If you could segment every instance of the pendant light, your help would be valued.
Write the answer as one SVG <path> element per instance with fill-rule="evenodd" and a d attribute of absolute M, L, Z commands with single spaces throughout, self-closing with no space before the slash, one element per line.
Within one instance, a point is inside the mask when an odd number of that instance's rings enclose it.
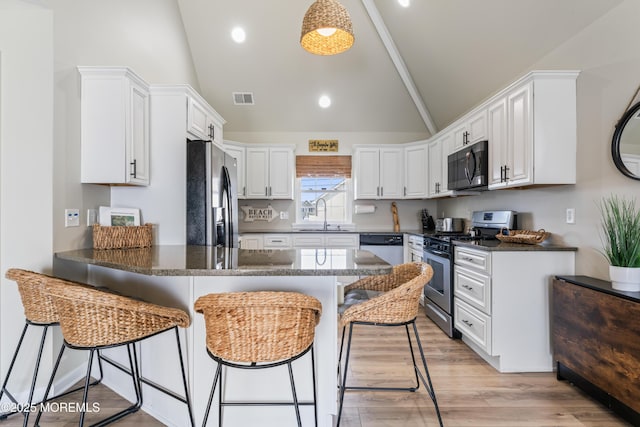
<path fill-rule="evenodd" d="M 334 55 L 348 50 L 352 45 L 354 41 L 354 37 L 350 17 L 345 7 L 340 4 L 337 0 L 316 0 L 309 8 L 306 13 L 303 20 L 300 42 L 303 48 L 311 53 L 319 55 Z"/>

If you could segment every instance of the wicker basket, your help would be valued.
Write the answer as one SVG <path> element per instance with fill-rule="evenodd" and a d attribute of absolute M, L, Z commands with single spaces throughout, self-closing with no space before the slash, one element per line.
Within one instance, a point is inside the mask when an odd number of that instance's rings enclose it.
<path fill-rule="evenodd" d="M 538 244 L 544 241 L 550 234 L 543 229 L 537 231 L 525 230 L 508 230 L 509 234 L 507 235 L 502 234 L 502 229 L 499 234 L 495 235 L 497 239 L 503 242 L 511 243 L 534 244 Z"/>
<path fill-rule="evenodd" d="M 152 246 L 152 224 L 146 224 L 142 226 L 107 226 L 93 225 L 93 245 L 94 249 L 113 249 L 136 248 L 144 248 Z"/>

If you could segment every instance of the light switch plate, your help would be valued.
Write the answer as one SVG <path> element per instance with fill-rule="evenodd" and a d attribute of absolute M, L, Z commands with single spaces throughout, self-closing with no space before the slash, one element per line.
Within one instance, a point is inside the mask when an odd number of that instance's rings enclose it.
<path fill-rule="evenodd" d="M 575 224 L 575 209 L 573 208 L 567 208 L 566 211 L 566 223 L 569 224 Z"/>
<path fill-rule="evenodd" d="M 80 225 L 79 209 L 65 209 L 65 227 L 76 227 Z"/>

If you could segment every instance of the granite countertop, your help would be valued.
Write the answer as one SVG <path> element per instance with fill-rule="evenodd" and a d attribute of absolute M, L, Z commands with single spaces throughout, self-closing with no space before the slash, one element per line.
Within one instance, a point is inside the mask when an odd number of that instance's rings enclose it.
<path fill-rule="evenodd" d="M 391 273 L 392 266 L 370 252 L 353 249 L 326 249 L 252 250 L 205 246 L 162 245 L 149 248 L 100 250 L 90 248 L 55 253 L 55 257 L 62 260 L 72 261 L 154 276 L 331 276 L 354 275 L 374 275 Z"/>
<path fill-rule="evenodd" d="M 456 246 L 465 247 L 488 251 L 570 251 L 577 251 L 578 247 L 574 247 L 551 244 L 537 244 L 533 245 L 529 244 L 508 243 L 493 239 L 486 240 L 485 238 L 481 240 L 471 240 L 469 241 L 453 240 L 453 244 Z"/>

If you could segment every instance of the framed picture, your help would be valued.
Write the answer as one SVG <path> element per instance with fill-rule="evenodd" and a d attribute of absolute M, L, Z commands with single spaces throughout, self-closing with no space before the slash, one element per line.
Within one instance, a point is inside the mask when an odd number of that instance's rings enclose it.
<path fill-rule="evenodd" d="M 99 221 L 101 226 L 140 226 L 140 213 L 139 209 L 135 208 L 105 207 L 101 206 L 99 210 Z"/>

